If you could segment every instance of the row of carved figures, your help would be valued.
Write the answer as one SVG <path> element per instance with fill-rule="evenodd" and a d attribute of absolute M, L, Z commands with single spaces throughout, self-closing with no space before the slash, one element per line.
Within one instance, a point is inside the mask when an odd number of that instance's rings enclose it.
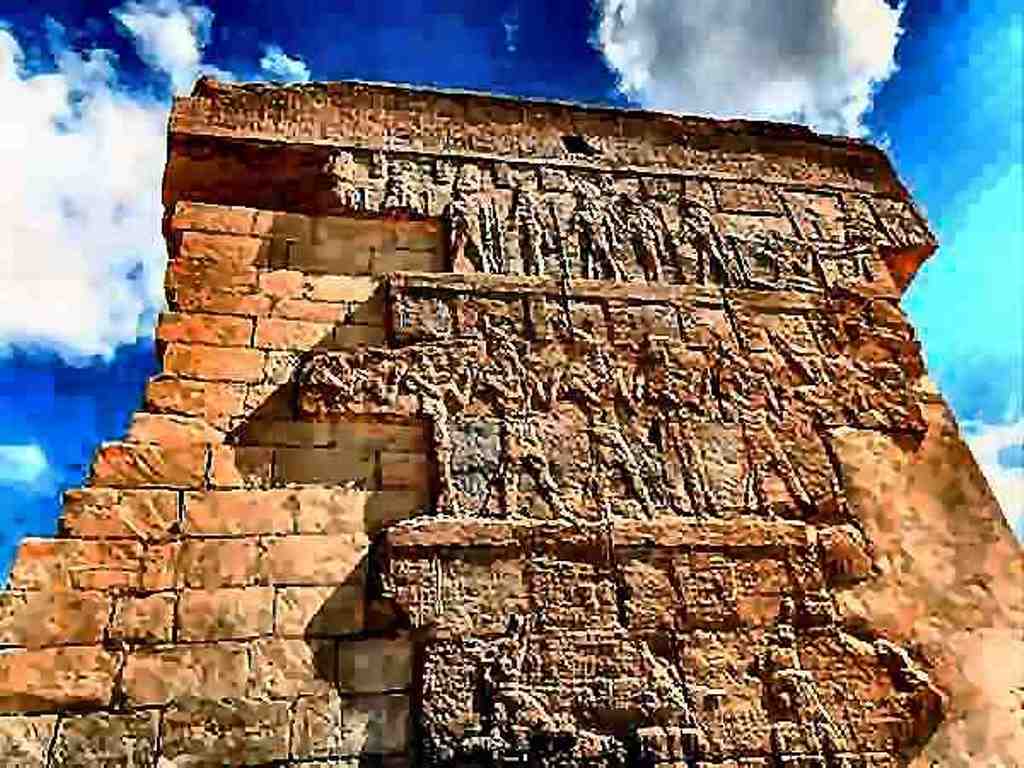
<path fill-rule="evenodd" d="M 435 213 L 435 198 L 442 189 L 448 201 L 442 213 L 449 234 L 449 251 L 455 271 L 615 280 L 709 284 L 768 289 L 820 290 L 829 284 L 822 262 L 833 262 L 853 280 L 874 280 L 868 258 L 875 243 L 882 237 L 877 225 L 861 210 L 842 215 L 843 243 L 812 243 L 766 230 L 747 237 L 720 231 L 709 207 L 676 191 L 643 196 L 618 191 L 610 177 L 565 177 L 565 186 L 571 190 L 571 210 L 566 210 L 566 195 L 516 187 L 509 202 L 495 191 L 482 191 L 477 166 L 462 166 L 447 178 L 432 180 L 411 161 L 388 161 L 378 152 L 369 174 L 384 177 L 380 213 L 425 216 Z M 365 172 L 348 152 L 335 152 L 325 164 L 322 175 L 332 209 L 366 211 L 368 183 L 359 177 Z"/>

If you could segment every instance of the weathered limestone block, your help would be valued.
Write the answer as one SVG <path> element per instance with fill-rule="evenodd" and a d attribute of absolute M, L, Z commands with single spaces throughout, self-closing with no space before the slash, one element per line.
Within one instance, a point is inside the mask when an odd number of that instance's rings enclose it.
<path fill-rule="evenodd" d="M 96 766 L 127 766 L 152 764 L 157 744 L 160 714 L 154 710 L 125 714 L 113 714 L 101 713 L 74 716 L 62 719 L 58 727 L 52 750 L 52 765 L 62 768 L 92 768 Z"/>
<path fill-rule="evenodd" d="M 12 765 L 16 765 L 22 768 L 46 768 L 51 741 L 56 728 L 57 717 L 52 715 L 39 716 L 0 716 L 0 754 Z"/>
<path fill-rule="evenodd" d="M 263 765 L 287 759 L 289 711 L 288 703 L 248 700 L 237 696 L 218 698 L 204 691 L 202 697 L 194 692 L 177 699 L 164 715 L 162 749 L 163 757 L 172 765 L 203 766 L 226 765 Z"/>
<path fill-rule="evenodd" d="M 72 646 L 39 650 L 0 650 L 0 712 L 56 712 L 109 705 L 114 691 L 115 678 L 120 662 L 119 655 L 97 646 Z"/>
<path fill-rule="evenodd" d="M 70 537 L 81 539 L 137 538 L 147 541 L 159 541 L 173 536 L 177 530 L 179 501 L 177 492 L 165 490 L 119 490 L 104 488 L 80 488 L 65 491 L 63 511 L 60 520 L 62 530 Z"/>
<path fill-rule="evenodd" d="M 410 725 L 409 698 L 403 695 L 389 695 L 342 697 L 334 689 L 326 693 L 301 698 L 297 701 L 292 722 L 292 758 L 299 759 L 350 757 L 365 760 L 370 756 L 404 753 L 409 749 Z"/>
<path fill-rule="evenodd" d="M 248 687 L 249 663 L 245 645 L 226 641 L 222 643 L 154 647 L 135 650 L 128 654 L 120 683 L 124 695 L 129 706 L 163 705 L 200 692 L 211 700 L 244 696 Z"/>

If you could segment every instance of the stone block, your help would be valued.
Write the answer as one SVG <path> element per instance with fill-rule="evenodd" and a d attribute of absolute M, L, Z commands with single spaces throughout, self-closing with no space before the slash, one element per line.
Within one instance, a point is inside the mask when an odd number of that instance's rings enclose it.
<path fill-rule="evenodd" d="M 183 543 L 178 540 L 146 545 L 142 562 L 142 568 L 139 580 L 139 585 L 143 591 L 157 591 L 171 589 L 176 587 Z"/>
<path fill-rule="evenodd" d="M 306 290 L 307 276 L 299 270 L 276 269 L 268 272 L 261 272 L 258 277 L 258 284 L 261 291 L 265 294 L 277 300 L 296 298 L 303 296 Z"/>
<path fill-rule="evenodd" d="M 152 765 L 158 740 L 160 713 L 153 711 L 120 714 L 98 713 L 66 717 L 61 720 L 53 747 L 52 766 L 62 768 L 129 768 Z"/>
<path fill-rule="evenodd" d="M 294 527 L 293 508 L 297 490 L 233 490 L 198 492 L 188 492 L 185 496 L 184 533 L 189 536 L 283 534 L 291 533 Z"/>
<path fill-rule="evenodd" d="M 336 652 L 334 641 L 311 638 L 272 638 L 259 640 L 253 643 L 253 669 L 254 691 L 259 698 L 292 699 L 298 696 L 325 692 L 334 686 L 336 679 Z"/>
<path fill-rule="evenodd" d="M 380 454 L 381 486 L 383 490 L 406 489 L 428 491 L 431 486 L 431 463 L 427 455 L 420 453 L 402 453 L 385 451 Z"/>
<path fill-rule="evenodd" d="M 269 587 L 250 587 L 207 590 L 184 589 L 180 594 L 177 607 L 178 640 L 185 642 L 196 641 L 242 639 L 271 634 L 273 627 L 273 612 L 274 590 Z"/>
<path fill-rule="evenodd" d="M 114 612 L 108 632 L 110 639 L 116 641 L 123 641 L 134 644 L 153 644 L 170 642 L 172 638 L 176 597 L 174 593 L 165 592 L 144 596 L 127 595 L 117 598 Z"/>
<path fill-rule="evenodd" d="M 334 349 L 355 349 L 363 347 L 378 347 L 385 346 L 387 338 L 384 328 L 379 325 L 344 325 L 335 327 L 332 345 Z"/>
<path fill-rule="evenodd" d="M 304 484 L 335 484 L 355 482 L 362 482 L 368 487 L 373 487 L 375 466 L 372 451 L 368 450 L 303 448 L 277 448 L 275 452 L 274 476 L 273 480 L 275 484 L 299 483 Z"/>
<path fill-rule="evenodd" d="M 102 592 L 77 591 L 0 592 L 0 643 L 35 648 L 62 645 L 84 645 L 100 643 L 108 619 L 110 598 Z"/>
<path fill-rule="evenodd" d="M 337 650 L 338 658 L 337 682 L 339 691 L 354 693 L 377 693 L 407 689 L 412 680 L 412 643 L 405 639 L 369 639 L 339 642 Z"/>
<path fill-rule="evenodd" d="M 93 485 L 106 487 L 137 488 L 149 486 L 183 488 L 199 488 L 204 481 L 208 449 L 205 444 L 191 444 L 165 445 L 119 442 L 103 443 L 97 452 L 92 463 L 90 481 Z"/>
<path fill-rule="evenodd" d="M 231 419 L 243 413 L 246 392 L 244 385 L 224 382 L 212 382 L 181 379 L 176 376 L 162 374 L 150 379 L 145 389 L 145 403 L 148 410 L 201 417 L 214 428 L 223 430 L 228 427 Z"/>
<path fill-rule="evenodd" d="M 63 534 L 76 538 L 136 538 L 146 541 L 163 540 L 175 534 L 178 526 L 178 492 L 165 490 L 118 490 L 107 488 L 80 488 L 66 491 L 60 523 Z"/>
<path fill-rule="evenodd" d="M 219 489 L 246 488 L 262 488 L 269 487 L 272 481 L 272 472 L 275 449 L 256 446 L 238 446 L 216 445 L 211 447 L 211 458 L 209 474 L 209 483 L 211 487 Z"/>
<path fill-rule="evenodd" d="M 370 535 L 389 524 L 412 516 L 423 510 L 429 502 L 428 494 L 421 490 L 362 491 L 345 488 L 304 488 L 291 491 L 294 501 L 295 533 L 366 533 Z"/>
<path fill-rule="evenodd" d="M 170 224 L 171 230 L 191 230 L 239 234 L 252 234 L 257 213 L 255 209 L 236 206 L 225 206 L 183 201 L 178 201 L 175 206 Z"/>
<path fill-rule="evenodd" d="M 167 342 L 195 343 L 229 347 L 244 347 L 250 344 L 253 330 L 253 323 L 251 319 L 234 316 L 197 313 L 163 312 L 160 316 L 156 330 L 156 340 Z"/>
<path fill-rule="evenodd" d="M 213 428 L 204 419 L 176 415 L 136 412 L 133 416 L 125 442 L 158 444 L 167 447 L 180 447 L 199 444 L 218 444 L 224 441 L 224 431 Z"/>
<path fill-rule="evenodd" d="M 248 274 L 247 269 L 264 266 L 261 256 L 264 250 L 264 241 L 257 237 L 229 234 L 190 232 L 186 231 L 181 234 L 178 251 L 175 257 L 171 258 L 171 265 L 178 263 L 187 264 L 192 268 L 215 276 L 211 285 L 229 284 L 236 285 L 241 283 L 250 284 L 246 278 Z"/>
<path fill-rule="evenodd" d="M 94 541 L 74 539 L 58 539 L 24 538 L 21 543 L 12 568 L 8 583 L 9 588 L 30 590 L 99 589 L 137 586 L 141 567 L 142 545 L 136 541 Z"/>
<path fill-rule="evenodd" d="M 433 272 L 437 273 L 446 271 L 446 260 L 443 254 L 439 252 L 428 251 L 394 250 L 375 254 L 371 264 L 371 272 L 375 275 L 383 275 L 391 272 L 402 271 Z"/>
<path fill-rule="evenodd" d="M 88 707 L 104 707 L 110 704 L 120 656 L 97 646 L 70 646 L 37 650 L 16 649 L 0 651 L 0 713 L 15 712 L 57 712 Z"/>
<path fill-rule="evenodd" d="M 300 535 L 266 539 L 263 565 L 266 580 L 275 585 L 335 585 L 344 583 L 357 572 L 368 551 L 369 540 L 365 534 L 336 534 L 332 535 Z"/>
<path fill-rule="evenodd" d="M 265 361 L 264 353 L 258 349 L 230 348 L 173 342 L 168 344 L 164 353 L 163 372 L 201 380 L 246 383 L 259 383 L 263 377 Z"/>
<path fill-rule="evenodd" d="M 241 697 L 245 695 L 249 674 L 249 664 L 245 646 L 235 643 L 221 643 L 210 645 L 195 645 L 146 648 L 129 652 L 120 684 L 129 706 L 163 705 L 200 692 L 207 699 Z"/>
<path fill-rule="evenodd" d="M 261 318 L 257 320 L 254 341 L 254 346 L 260 349 L 277 350 L 296 350 L 303 351 L 317 347 L 330 347 L 333 337 L 333 324 L 308 322 L 275 318 Z"/>
<path fill-rule="evenodd" d="M 352 307 L 347 304 L 320 302 L 303 299 L 283 299 L 276 304 L 273 310 L 271 319 L 278 318 L 294 321 L 302 321 L 310 323 L 333 326 L 347 321 L 352 312 Z M 271 334 L 271 329 L 266 329 L 264 339 Z M 286 348 L 292 348 L 290 344 Z"/>
<path fill-rule="evenodd" d="M 204 692 L 203 699 L 193 694 L 178 701 L 164 714 L 163 737 L 163 754 L 169 765 L 196 766 L 238 766 L 277 765 L 288 757 L 289 704 L 282 702 L 264 702 L 237 698 L 215 701 Z"/>
<path fill-rule="evenodd" d="M 292 744 L 292 757 L 296 759 L 326 759 L 349 756 L 355 759 L 406 752 L 410 746 L 410 729 L 409 698 L 403 695 L 341 697 L 334 690 L 323 694 L 300 698 L 296 704 L 291 726 Z"/>
<path fill-rule="evenodd" d="M 178 582 L 186 587 L 208 589 L 232 586 L 254 586 L 260 581 L 260 551 L 256 538 L 237 539 L 189 539 L 183 543 L 178 568 Z"/>
<path fill-rule="evenodd" d="M 308 299 L 318 302 L 340 302 L 355 303 L 368 301 L 376 292 L 381 284 L 380 278 L 365 276 L 333 275 L 317 275 L 308 277 L 308 289 L 306 295 Z"/>
<path fill-rule="evenodd" d="M 0 717 L 0 753 L 3 757 L 6 765 L 18 768 L 46 768 L 50 746 L 56 728 L 57 718 L 54 714 L 39 716 L 10 716 Z"/>
<path fill-rule="evenodd" d="M 364 623 L 365 570 L 361 568 L 356 570 L 344 584 L 333 586 L 313 586 L 281 587 L 276 590 L 274 615 L 275 619 L 274 635 L 285 637 L 329 637 L 349 635 L 362 631 Z"/>

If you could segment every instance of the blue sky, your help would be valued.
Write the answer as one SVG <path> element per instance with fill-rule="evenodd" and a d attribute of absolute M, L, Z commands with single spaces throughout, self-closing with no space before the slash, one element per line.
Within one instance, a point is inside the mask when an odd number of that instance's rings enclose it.
<path fill-rule="evenodd" d="M 920 331 L 932 372 L 957 412 L 969 441 L 1016 527 L 1024 535 L 1024 409 L 1021 402 L 1024 371 L 1024 155 L 1022 15 L 1012 0 L 910 0 L 897 9 L 885 0 L 789 0 L 764 4 L 750 0 L 579 0 L 461 0 L 377 3 L 128 1 L 114 4 L 44 0 L 31 4 L 0 0 L 0 162 L 8 179 L 0 196 L 0 521 L 0 570 L 22 536 L 54 532 L 61 490 L 81 483 L 99 441 L 120 437 L 156 365 L 151 335 L 160 300 L 163 260 L 158 228 L 164 121 L 171 92 L 185 90 L 201 71 L 242 79 L 357 79 L 393 81 L 698 113 L 799 120 L 830 132 L 860 133 L 885 146 L 940 237 L 940 251 L 922 270 L 903 303 Z"/>

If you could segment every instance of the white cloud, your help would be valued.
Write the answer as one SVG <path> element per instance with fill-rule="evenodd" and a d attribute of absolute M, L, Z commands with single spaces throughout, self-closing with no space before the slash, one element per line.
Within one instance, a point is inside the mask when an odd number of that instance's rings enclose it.
<path fill-rule="evenodd" d="M 0 445 L 0 485 L 13 486 L 20 490 L 44 495 L 54 492 L 56 488 L 54 476 L 45 453 L 38 444 L 12 444 Z"/>
<path fill-rule="evenodd" d="M 1024 446 L 1024 417 L 1015 422 L 1007 424 L 990 424 L 971 422 L 964 422 L 966 440 L 980 466 L 1010 525 L 1020 539 L 1024 541 L 1024 466 L 1008 466 L 1000 461 L 1001 455 L 1014 446 Z"/>
<path fill-rule="evenodd" d="M 227 80 L 226 73 L 202 64 L 202 52 L 208 42 L 214 13 L 204 6 L 170 0 L 131 0 L 110 12 L 124 27 L 132 37 L 139 56 L 151 67 L 166 74 L 170 79 L 175 94 L 187 94 L 200 74 L 210 74 Z"/>
<path fill-rule="evenodd" d="M 166 254 L 161 235 L 161 182 L 166 153 L 166 126 L 171 93 L 165 92 L 158 99 L 125 90 L 118 84 L 117 55 L 101 48 L 78 53 L 67 46 L 59 23 L 47 22 L 56 70 L 44 73 L 26 71 L 21 47 L 11 30 L 0 27 L 0 165 L 5 182 L 0 187 L 0 356 L 15 346 L 51 349 L 73 365 L 98 355 L 109 360 L 118 346 L 151 334 L 155 313 L 164 306 L 163 282 Z M 155 71 L 167 75 L 175 92 L 189 90 L 196 75 L 210 72 L 225 80 L 232 76 L 202 62 L 213 14 L 208 8 L 170 0 L 131 1 L 111 11 L 132 38 L 143 60 Z"/>
<path fill-rule="evenodd" d="M 895 48 L 902 31 L 899 24 L 903 5 L 894 8 L 882 0 L 595 0 L 599 19 L 594 42 L 618 76 L 620 88 L 647 107 L 692 114 L 801 122 L 828 133 L 860 135 L 865 132 L 862 119 L 871 104 L 873 89 L 895 71 Z"/>
<path fill-rule="evenodd" d="M 291 57 L 284 53 L 280 47 L 275 45 L 269 45 L 264 50 L 264 54 L 260 61 L 260 67 L 265 74 L 272 79 L 288 82 L 307 82 L 310 78 L 310 69 L 300 58 Z"/>
<path fill-rule="evenodd" d="M 57 72 L 31 75 L 23 72 L 21 48 L 11 33 L 0 29 L 0 164 L 5 178 L 0 188 L 0 353 L 13 344 L 51 347 L 71 361 L 90 355 L 110 356 L 117 345 L 132 342 L 148 330 L 139 321 L 161 305 L 164 254 L 160 234 L 160 186 L 165 147 L 166 105 L 132 97 L 117 90 L 114 55 L 99 49 L 80 55 L 66 49 L 56 52 Z"/>

